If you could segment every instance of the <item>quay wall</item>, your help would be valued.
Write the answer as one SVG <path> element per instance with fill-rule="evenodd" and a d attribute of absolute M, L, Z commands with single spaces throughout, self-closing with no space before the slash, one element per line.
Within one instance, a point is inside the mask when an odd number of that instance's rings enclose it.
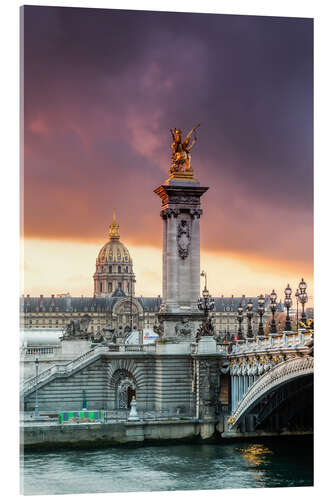
<path fill-rule="evenodd" d="M 186 441 L 195 440 L 207 440 L 211 438 L 215 435 L 216 420 L 205 421 L 191 420 L 180 420 L 176 422 L 172 421 L 154 422 L 130 422 L 104 423 L 95 423 L 91 424 L 87 423 L 54 425 L 25 425 L 21 427 L 21 442 L 25 450 L 32 449 L 69 447 L 76 448 L 90 446 L 96 447 L 101 446 L 120 445 L 128 443 L 130 444 L 144 442 L 159 442 L 177 440 L 182 440 Z"/>

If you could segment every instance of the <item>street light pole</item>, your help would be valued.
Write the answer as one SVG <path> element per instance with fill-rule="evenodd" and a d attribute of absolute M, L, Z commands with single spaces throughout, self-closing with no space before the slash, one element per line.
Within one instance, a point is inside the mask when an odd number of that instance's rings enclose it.
<path fill-rule="evenodd" d="M 198 309 L 204 312 L 204 318 L 202 324 L 197 333 L 197 338 L 204 336 L 212 336 L 214 333 L 214 331 L 211 319 L 209 317 L 209 312 L 213 310 L 215 306 L 215 302 L 209 293 L 207 286 L 207 275 L 203 270 L 200 275 L 205 277 L 205 286 L 202 295 L 204 297 L 199 297 L 198 302 Z"/>
<path fill-rule="evenodd" d="M 243 339 L 242 330 L 243 312 L 243 308 L 241 302 L 237 308 L 237 320 L 239 324 L 238 329 L 238 340 L 242 340 Z"/>
<path fill-rule="evenodd" d="M 308 300 L 308 297 L 306 291 L 307 285 L 303 278 L 299 284 L 299 291 L 300 289 L 299 299 L 302 305 L 302 310 L 301 321 L 304 323 L 302 324 L 306 324 L 307 318 L 304 309 L 305 304 Z"/>
<path fill-rule="evenodd" d="M 295 293 L 296 301 L 296 332 L 298 332 L 298 310 L 299 298 L 300 292 L 298 288 Z"/>
<path fill-rule="evenodd" d="M 277 306 L 276 305 L 277 294 L 276 293 L 273 288 L 273 290 L 270 296 L 271 304 L 270 302 L 270 307 L 272 314 L 272 318 L 270 326 L 270 334 L 274 335 L 275 334 L 277 333 L 275 318 L 275 314 Z"/>
<path fill-rule="evenodd" d="M 263 317 L 265 310 L 264 306 L 265 302 L 265 299 L 263 295 L 261 294 L 258 299 L 258 312 L 260 319 L 259 318 L 259 323 L 258 334 L 257 334 L 259 338 L 265 336 L 263 325 Z"/>
<path fill-rule="evenodd" d="M 250 298 L 246 307 L 246 312 L 248 320 L 248 325 L 247 338 L 253 338 L 252 323 L 251 323 L 253 316 L 253 304 Z"/>
<path fill-rule="evenodd" d="M 35 418 L 36 420 L 39 418 L 39 414 L 38 397 L 38 371 L 39 361 L 37 355 L 37 351 L 36 353 L 35 365 L 36 371 L 36 381 L 35 400 Z"/>
<path fill-rule="evenodd" d="M 287 312 L 285 324 L 285 331 L 291 331 L 292 329 L 291 324 L 291 320 L 289 315 L 289 311 L 292 305 L 292 301 L 291 297 L 292 291 L 288 283 L 286 290 L 285 288 L 285 297 L 284 304 L 287 309 Z"/>

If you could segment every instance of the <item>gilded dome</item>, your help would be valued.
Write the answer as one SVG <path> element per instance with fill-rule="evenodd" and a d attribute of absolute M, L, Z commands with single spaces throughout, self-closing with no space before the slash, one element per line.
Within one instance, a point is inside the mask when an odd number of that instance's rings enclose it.
<path fill-rule="evenodd" d="M 120 242 L 119 225 L 116 221 L 115 212 L 113 214 L 113 219 L 112 223 L 109 227 L 109 241 L 103 246 L 98 255 L 97 259 L 100 263 L 113 262 L 132 263 L 128 249 Z"/>
<path fill-rule="evenodd" d="M 98 261 L 103 263 L 110 262 L 115 262 L 130 263 L 131 261 L 130 255 L 128 250 L 123 243 L 120 242 L 120 240 L 111 240 L 105 244 L 100 251 L 98 255 Z"/>

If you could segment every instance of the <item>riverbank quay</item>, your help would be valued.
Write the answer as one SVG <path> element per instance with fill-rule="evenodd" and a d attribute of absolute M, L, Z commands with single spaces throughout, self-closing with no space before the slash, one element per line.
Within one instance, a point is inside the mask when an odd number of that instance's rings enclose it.
<path fill-rule="evenodd" d="M 152 421 L 148 422 L 142 421 L 132 422 L 128 421 L 79 423 L 70 423 L 60 424 L 56 421 L 50 422 L 45 421 L 27 422 L 21 424 L 21 443 L 24 451 L 35 450 L 48 450 L 62 448 L 76 449 L 81 448 L 96 448 L 112 446 L 121 446 L 137 444 L 145 445 L 169 443 L 207 443 L 211 441 L 227 442 L 232 441 L 240 441 L 267 438 L 273 438 L 313 436 L 313 432 L 307 430 L 271 432 L 264 431 L 248 432 L 244 433 L 236 432 L 221 431 L 221 421 L 217 423 L 216 419 L 180 419 L 176 420 Z"/>
<path fill-rule="evenodd" d="M 60 424 L 56 422 L 26 422 L 21 424 L 21 440 L 24 450 L 63 448 L 96 447 L 132 444 L 138 443 L 169 442 L 177 441 L 181 442 L 198 441 L 206 442 L 215 437 L 216 419 L 208 419 L 202 420 L 180 418 L 176 420 L 152 421 L 153 422 L 136 421 L 111 422 L 73 423 Z"/>

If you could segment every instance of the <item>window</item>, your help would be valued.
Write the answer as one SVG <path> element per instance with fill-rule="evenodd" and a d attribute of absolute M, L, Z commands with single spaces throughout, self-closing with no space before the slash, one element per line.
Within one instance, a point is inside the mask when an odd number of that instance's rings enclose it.
<path fill-rule="evenodd" d="M 112 265 L 109 265 L 109 273 L 112 273 Z"/>
<path fill-rule="evenodd" d="M 103 285 L 104 284 L 100 283 L 100 292 L 104 291 L 103 290 Z"/>
<path fill-rule="evenodd" d="M 126 266 L 126 273 L 128 273 L 128 266 Z"/>
<path fill-rule="evenodd" d="M 120 275 L 121 271 L 121 266 L 118 266 L 118 272 Z"/>
<path fill-rule="evenodd" d="M 118 282 L 118 287 L 121 291 L 122 287 L 122 283 L 120 282 Z"/>
<path fill-rule="evenodd" d="M 108 292 L 111 293 L 112 291 L 112 282 L 109 282 L 108 285 Z"/>

